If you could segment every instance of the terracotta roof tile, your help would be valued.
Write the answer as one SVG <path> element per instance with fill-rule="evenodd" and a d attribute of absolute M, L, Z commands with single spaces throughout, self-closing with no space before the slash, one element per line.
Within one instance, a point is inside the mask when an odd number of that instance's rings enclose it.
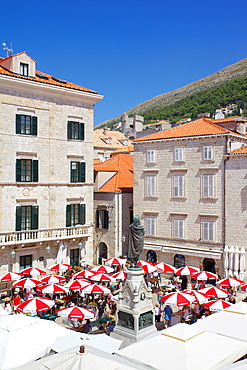
<path fill-rule="evenodd" d="M 124 148 L 120 148 L 115 150 L 110 154 L 111 156 L 116 154 L 125 153 L 129 153 L 134 152 L 134 148 L 133 145 L 129 145 L 127 146 L 122 147 Z"/>
<path fill-rule="evenodd" d="M 247 145 L 245 145 L 241 147 L 232 151 L 230 154 L 232 155 L 247 154 Z"/>
<path fill-rule="evenodd" d="M 124 145 L 124 141 L 128 141 L 128 145 L 131 145 L 131 141 L 122 133 L 118 131 L 114 130 L 100 129 L 95 129 L 94 132 L 94 147 L 98 147 L 108 149 L 115 150 L 115 149 L 127 147 L 128 146 Z M 107 138 L 111 139 L 111 143 L 109 144 L 105 141 Z"/>
<path fill-rule="evenodd" d="M 234 122 L 235 120 L 236 119 L 242 121 L 240 120 L 245 121 L 247 120 L 242 117 L 238 116 L 231 116 L 233 117 L 229 117 L 218 119 L 214 119 L 213 122 L 217 124 L 218 123 Z"/>

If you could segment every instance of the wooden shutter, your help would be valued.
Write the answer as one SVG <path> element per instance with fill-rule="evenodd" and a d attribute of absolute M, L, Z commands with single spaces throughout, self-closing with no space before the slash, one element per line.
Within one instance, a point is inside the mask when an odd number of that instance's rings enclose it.
<path fill-rule="evenodd" d="M 32 182 L 38 182 L 38 160 L 32 160 Z"/>
<path fill-rule="evenodd" d="M 104 210 L 104 228 L 107 229 L 108 229 L 109 225 L 109 214 L 107 210 Z"/>
<path fill-rule="evenodd" d="M 84 124 L 82 121 L 79 125 L 79 138 L 80 140 L 84 140 L 85 133 L 84 132 Z"/>
<path fill-rule="evenodd" d="M 21 159 L 16 159 L 16 182 L 21 182 Z"/>
<path fill-rule="evenodd" d="M 21 115 L 17 114 L 16 115 L 16 134 L 21 134 Z"/>
<path fill-rule="evenodd" d="M 67 138 L 70 139 L 72 138 L 72 121 L 68 121 L 67 126 Z"/>
<path fill-rule="evenodd" d="M 86 205 L 84 204 L 80 204 L 79 211 L 80 212 L 79 217 L 79 222 L 82 226 L 83 225 L 86 223 Z"/>
<path fill-rule="evenodd" d="M 71 206 L 70 204 L 66 206 L 66 227 L 71 227 Z"/>
<path fill-rule="evenodd" d="M 16 206 L 16 231 L 21 231 L 21 206 Z"/>
<path fill-rule="evenodd" d="M 80 169 L 79 178 L 79 182 L 85 182 L 85 178 L 86 174 L 85 175 L 86 167 L 86 163 L 84 162 L 80 162 L 80 166 L 79 171 Z"/>
<path fill-rule="evenodd" d="M 38 229 L 38 212 L 39 208 L 36 204 L 36 206 L 32 206 L 31 217 L 31 229 L 33 230 Z"/>
<path fill-rule="evenodd" d="M 100 211 L 98 208 L 96 211 L 96 227 L 99 228 L 99 223 Z"/>
<path fill-rule="evenodd" d="M 31 119 L 31 135 L 33 135 L 37 136 L 37 118 L 36 116 L 32 116 Z"/>

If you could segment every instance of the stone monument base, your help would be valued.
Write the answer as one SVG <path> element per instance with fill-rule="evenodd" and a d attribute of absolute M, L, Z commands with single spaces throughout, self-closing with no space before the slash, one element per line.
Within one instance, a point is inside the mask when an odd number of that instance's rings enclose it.
<path fill-rule="evenodd" d="M 121 340 L 122 342 L 120 349 L 124 348 L 131 344 L 148 337 L 149 336 L 153 334 L 157 333 L 157 331 L 156 327 L 150 327 L 152 328 L 148 328 L 141 330 L 138 334 L 134 334 L 127 331 L 122 330 L 118 330 L 115 327 L 113 332 L 111 332 L 110 336 L 115 339 Z"/>

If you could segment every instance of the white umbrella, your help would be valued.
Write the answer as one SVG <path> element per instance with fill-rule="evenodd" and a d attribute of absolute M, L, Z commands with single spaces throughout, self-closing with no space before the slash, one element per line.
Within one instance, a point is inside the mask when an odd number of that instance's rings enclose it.
<path fill-rule="evenodd" d="M 240 255 L 239 272 L 239 279 L 242 280 L 245 278 L 246 274 L 246 253 L 244 247 L 242 247 L 240 251 Z"/>
<path fill-rule="evenodd" d="M 226 245 L 224 249 L 224 265 L 225 277 L 228 277 L 229 260 L 229 249 L 227 245 Z"/>
<path fill-rule="evenodd" d="M 229 250 L 229 269 L 228 274 L 231 278 L 233 276 L 234 260 L 234 248 L 232 245 Z"/>
<path fill-rule="evenodd" d="M 237 279 L 238 278 L 239 264 L 239 248 L 237 247 L 235 247 L 234 252 L 234 275 Z"/>
<path fill-rule="evenodd" d="M 62 264 L 67 262 L 67 254 L 68 244 L 64 242 L 65 243 L 61 242 L 59 244 L 59 248 L 57 256 L 57 262 L 58 264 Z"/>

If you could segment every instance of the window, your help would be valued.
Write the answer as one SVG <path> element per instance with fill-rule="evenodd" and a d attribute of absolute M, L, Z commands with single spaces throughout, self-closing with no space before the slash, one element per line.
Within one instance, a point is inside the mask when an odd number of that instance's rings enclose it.
<path fill-rule="evenodd" d="M 84 124 L 85 123 L 81 122 L 68 121 L 67 128 L 67 137 L 68 139 L 79 140 L 84 140 Z"/>
<path fill-rule="evenodd" d="M 215 240 L 215 222 L 213 221 L 203 221 L 202 224 L 202 237 L 203 241 L 210 241 L 214 242 Z"/>
<path fill-rule="evenodd" d="M 155 150 L 151 149 L 147 150 L 147 163 L 155 163 Z"/>
<path fill-rule="evenodd" d="M 173 178 L 174 183 L 173 184 L 174 189 L 173 196 L 176 197 L 184 197 L 184 175 L 174 175 Z"/>
<path fill-rule="evenodd" d="M 66 227 L 70 227 L 78 225 L 84 225 L 86 222 L 86 205 L 84 204 L 68 204 L 66 208 Z"/>
<path fill-rule="evenodd" d="M 146 175 L 146 192 L 146 197 L 156 197 L 156 175 Z"/>
<path fill-rule="evenodd" d="M 96 212 L 96 227 L 99 228 L 108 229 L 109 219 L 108 211 L 104 209 L 97 209 Z"/>
<path fill-rule="evenodd" d="M 38 212 L 39 208 L 37 205 L 33 206 L 29 205 L 31 206 L 17 206 L 16 209 L 16 231 L 18 231 L 33 230 L 38 229 Z"/>
<path fill-rule="evenodd" d="M 24 63 L 20 63 L 20 75 L 25 76 L 29 76 L 29 65 Z"/>
<path fill-rule="evenodd" d="M 184 255 L 176 254 L 174 257 L 174 265 L 177 269 L 178 268 L 186 266 L 185 259 Z"/>
<path fill-rule="evenodd" d="M 71 173 L 70 180 L 72 183 L 81 182 L 85 182 L 85 169 L 86 165 L 85 162 L 76 162 L 72 161 L 71 164 Z"/>
<path fill-rule="evenodd" d="M 202 192 L 203 198 L 213 198 L 214 196 L 214 175 L 212 174 L 206 174 L 202 176 Z"/>
<path fill-rule="evenodd" d="M 175 147 L 174 150 L 174 161 L 183 161 L 183 152 L 184 148 L 182 147 Z"/>
<path fill-rule="evenodd" d="M 20 271 L 22 271 L 24 269 L 32 267 L 32 255 L 26 255 L 24 256 L 20 256 Z"/>
<path fill-rule="evenodd" d="M 38 182 L 38 160 L 26 159 L 16 159 L 16 181 L 19 182 Z"/>
<path fill-rule="evenodd" d="M 32 116 L 26 115 L 16 114 L 16 134 L 35 135 L 37 136 L 37 118 L 36 116 Z"/>
<path fill-rule="evenodd" d="M 206 160 L 212 160 L 213 158 L 213 146 L 211 145 L 205 145 L 203 148 L 203 159 Z"/>
<path fill-rule="evenodd" d="M 175 219 L 173 220 L 174 226 L 173 234 L 174 238 L 177 238 L 184 239 L 184 219 Z"/>
<path fill-rule="evenodd" d="M 79 248 L 75 249 L 71 249 L 70 252 L 70 264 L 73 266 L 80 266 L 80 253 Z"/>
<path fill-rule="evenodd" d="M 146 235 L 153 236 L 157 235 L 156 234 L 156 217 L 146 217 Z"/>

